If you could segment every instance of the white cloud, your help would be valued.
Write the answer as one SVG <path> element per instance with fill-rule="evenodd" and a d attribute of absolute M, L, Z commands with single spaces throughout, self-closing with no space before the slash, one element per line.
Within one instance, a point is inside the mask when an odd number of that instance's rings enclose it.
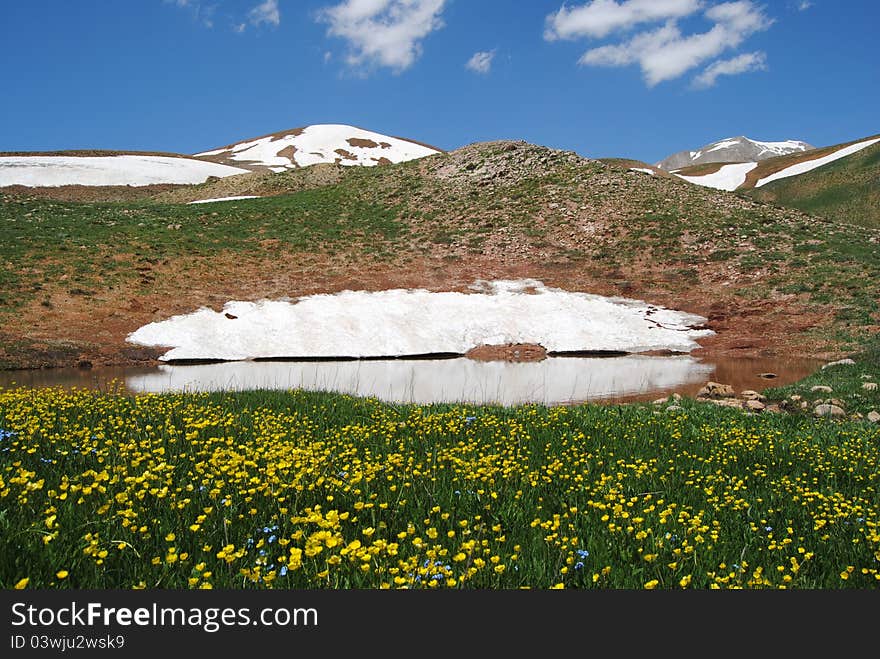
<path fill-rule="evenodd" d="M 716 61 L 709 66 L 698 76 L 694 80 L 692 85 L 696 88 L 708 88 L 714 86 L 719 76 L 726 75 L 736 75 L 753 71 L 766 70 L 766 54 L 762 52 L 754 52 L 740 55 L 729 59 Z"/>
<path fill-rule="evenodd" d="M 251 9 L 248 13 L 249 22 L 253 25 L 258 26 L 264 23 L 276 26 L 280 25 L 281 19 L 280 11 L 278 5 L 278 0 L 266 0 Z"/>
<path fill-rule="evenodd" d="M 491 70 L 492 63 L 495 55 L 495 50 L 491 51 L 483 51 L 477 52 L 470 58 L 466 64 L 466 68 L 476 73 L 483 74 L 488 74 Z"/>
<path fill-rule="evenodd" d="M 213 16 L 217 6 L 213 4 L 204 4 L 199 0 L 164 0 L 165 4 L 170 4 L 188 11 L 192 14 L 194 21 L 201 23 L 204 27 L 213 28 Z"/>
<path fill-rule="evenodd" d="M 398 73 L 410 68 L 422 53 L 422 39 L 444 26 L 441 16 L 447 0 L 344 0 L 338 4 L 322 9 L 318 15 L 318 20 L 329 24 L 328 35 L 345 39 L 351 49 L 345 61 L 352 67 L 380 66 L 389 68 Z"/>
<path fill-rule="evenodd" d="M 667 18 L 665 24 L 657 28 L 639 33 L 624 42 L 606 45 L 590 49 L 580 58 L 579 63 L 585 66 L 621 67 L 637 64 L 641 69 L 646 83 L 652 87 L 662 82 L 675 79 L 728 51 L 738 48 L 747 38 L 760 31 L 768 29 L 774 21 L 765 14 L 763 9 L 750 0 L 738 0 L 709 6 L 701 13 L 713 25 L 707 32 L 686 34 L 681 31 L 676 18 Z M 629 3 L 620 4 L 606 2 L 601 6 L 614 5 L 620 10 L 628 7 Z M 734 75 L 734 70 L 722 71 L 711 78 L 713 84 L 718 75 Z M 617 26 L 625 27 L 634 23 L 623 24 L 618 21 Z M 631 17 L 635 7 L 629 7 Z"/>
<path fill-rule="evenodd" d="M 810 9 L 813 5 L 813 3 L 807 0 L 803 0 L 803 1 L 799 3 L 798 8 L 799 11 L 804 11 Z"/>
<path fill-rule="evenodd" d="M 696 13 L 703 4 L 702 0 L 626 0 L 620 3 L 610 0 L 595 0 L 570 9 L 564 5 L 556 13 L 547 16 L 544 37 L 549 41 L 582 37 L 602 38 L 614 31 L 630 29 L 638 24 L 663 20 L 682 18 Z"/>

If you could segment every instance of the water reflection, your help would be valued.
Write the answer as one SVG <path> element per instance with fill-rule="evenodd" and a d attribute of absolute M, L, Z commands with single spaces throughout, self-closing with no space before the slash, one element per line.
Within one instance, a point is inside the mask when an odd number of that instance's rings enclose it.
<path fill-rule="evenodd" d="M 693 396 L 708 379 L 733 385 L 737 390 L 766 388 L 798 380 L 812 373 L 821 362 L 809 360 L 737 359 L 707 362 L 688 355 L 663 357 L 631 355 L 611 358 L 552 357 L 537 363 L 481 362 L 465 359 L 348 361 L 336 362 L 232 362 L 202 365 L 162 365 L 148 368 L 64 369 L 0 372 L 0 386 L 73 386 L 106 390 L 118 385 L 132 393 L 266 389 L 284 390 L 289 389 L 323 390 L 375 397 L 384 401 L 426 404 L 441 402 L 462 402 L 510 405 L 529 403 L 560 404 L 593 401 L 648 400 L 676 392 Z M 760 372 L 776 372 L 777 378 L 770 380 L 759 378 Z"/>

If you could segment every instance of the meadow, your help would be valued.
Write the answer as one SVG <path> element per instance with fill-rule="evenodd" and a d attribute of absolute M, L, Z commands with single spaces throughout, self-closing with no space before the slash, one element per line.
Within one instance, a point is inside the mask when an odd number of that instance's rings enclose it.
<path fill-rule="evenodd" d="M 818 420 L 802 415 L 752 415 L 686 399 L 670 410 L 651 405 L 552 407 L 533 406 L 397 405 L 343 395 L 297 391 L 199 394 L 128 395 L 115 390 L 0 388 L 0 588 L 307 589 L 455 588 L 460 589 L 578 588 L 585 589 L 803 589 L 878 588 L 880 578 L 880 428 L 867 422 Z"/>

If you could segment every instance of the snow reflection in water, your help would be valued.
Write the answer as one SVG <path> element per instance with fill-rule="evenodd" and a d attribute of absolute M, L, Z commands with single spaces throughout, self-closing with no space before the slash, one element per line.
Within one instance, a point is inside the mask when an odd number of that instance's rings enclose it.
<path fill-rule="evenodd" d="M 529 403 L 554 404 L 623 397 L 673 389 L 687 384 L 705 382 L 715 367 L 688 356 L 624 356 L 611 358 L 580 358 L 554 357 L 531 363 L 480 362 L 467 359 L 306 362 L 233 362 L 199 365 L 160 365 L 152 372 L 129 375 L 125 379 L 126 388 L 134 392 L 201 391 L 265 389 L 291 389 L 322 390 L 374 397 L 384 401 L 426 404 L 444 402 L 494 403 L 508 405 Z"/>

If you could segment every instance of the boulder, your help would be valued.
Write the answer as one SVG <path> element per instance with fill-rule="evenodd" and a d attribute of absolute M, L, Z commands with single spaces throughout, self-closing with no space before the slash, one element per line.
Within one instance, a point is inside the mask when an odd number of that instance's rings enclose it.
<path fill-rule="evenodd" d="M 743 404 L 742 401 L 732 398 L 713 399 L 709 398 L 704 398 L 703 401 L 711 403 L 719 406 L 735 408 L 742 409 Z"/>
<path fill-rule="evenodd" d="M 866 391 L 877 391 L 878 389 L 878 384 L 874 382 L 866 382 L 862 384 L 862 389 Z"/>
<path fill-rule="evenodd" d="M 815 385 L 809 390 L 813 393 L 831 393 L 834 391 L 831 387 L 824 385 Z"/>
<path fill-rule="evenodd" d="M 823 370 L 829 367 L 840 365 L 854 365 L 855 361 L 849 358 L 845 358 L 840 360 L 828 363 L 822 366 Z"/>
<path fill-rule="evenodd" d="M 719 399 L 730 398 L 734 398 L 736 394 L 732 386 L 709 381 L 700 390 L 697 395 L 698 398 Z"/>
<path fill-rule="evenodd" d="M 766 409 L 766 405 L 762 402 L 758 400 L 753 399 L 751 400 L 746 400 L 744 404 L 744 409 L 754 412 L 761 412 Z"/>
<path fill-rule="evenodd" d="M 876 410 L 872 410 L 872 411 L 868 413 L 867 418 L 870 422 L 875 423 L 875 424 L 880 423 L 880 414 Z"/>
<path fill-rule="evenodd" d="M 743 390 L 740 395 L 741 398 L 748 401 L 752 400 L 757 401 L 765 401 L 766 399 L 763 395 L 756 391 L 752 390 Z"/>
<path fill-rule="evenodd" d="M 816 407 L 814 411 L 815 416 L 820 417 L 829 417 L 838 418 L 846 416 L 846 412 L 839 406 L 827 404 L 823 404 Z"/>

